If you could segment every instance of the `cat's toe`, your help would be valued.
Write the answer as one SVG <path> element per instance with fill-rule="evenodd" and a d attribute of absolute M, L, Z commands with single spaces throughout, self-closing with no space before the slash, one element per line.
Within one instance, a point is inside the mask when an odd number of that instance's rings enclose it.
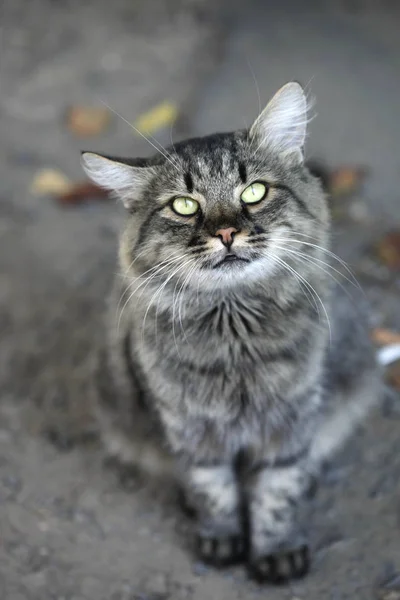
<path fill-rule="evenodd" d="M 245 555 L 245 545 L 243 537 L 239 535 L 234 535 L 223 537 L 216 537 L 201 535 L 197 535 L 196 542 L 197 553 L 199 557 L 204 563 L 217 567 L 223 567 L 243 562 Z"/>
<path fill-rule="evenodd" d="M 277 585 L 281 585 L 286 583 L 293 579 L 297 579 L 303 577 L 308 573 L 310 565 L 310 559 L 308 546 L 304 545 L 299 548 L 282 552 L 258 557 L 249 564 L 249 576 L 259 583 L 269 583 Z"/>

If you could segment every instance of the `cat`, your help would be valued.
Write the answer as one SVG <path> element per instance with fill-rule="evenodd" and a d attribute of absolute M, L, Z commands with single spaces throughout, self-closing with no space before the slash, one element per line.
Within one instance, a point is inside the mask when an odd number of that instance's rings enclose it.
<path fill-rule="evenodd" d="M 121 159 L 83 152 L 82 166 L 94 183 L 115 193 L 122 200 L 128 214 L 119 252 L 120 272 L 111 301 L 109 342 L 101 357 L 97 376 L 100 389 L 99 417 L 107 450 L 124 460 L 139 463 L 150 472 L 176 475 L 195 514 L 194 533 L 199 559 L 219 567 L 245 560 L 250 576 L 260 582 L 281 583 L 307 574 L 310 563 L 306 523 L 301 515 L 310 488 L 326 460 L 340 447 L 378 397 L 380 377 L 362 306 L 351 301 L 342 285 L 333 284 L 336 268 L 329 264 L 330 215 L 320 180 L 309 172 L 304 160 L 308 104 L 300 84 L 291 81 L 279 90 L 250 128 L 183 141 L 149 159 Z"/>

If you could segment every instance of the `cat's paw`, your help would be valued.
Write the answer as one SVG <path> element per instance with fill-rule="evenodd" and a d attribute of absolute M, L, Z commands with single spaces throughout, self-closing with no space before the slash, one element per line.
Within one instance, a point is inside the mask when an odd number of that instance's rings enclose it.
<path fill-rule="evenodd" d="M 303 577 L 308 573 L 310 565 L 310 559 L 308 545 L 304 545 L 296 549 L 287 550 L 277 553 L 258 557 L 250 562 L 248 568 L 250 577 L 259 583 L 269 583 L 277 585 L 281 585 L 286 583 L 293 579 L 297 579 Z"/>
<path fill-rule="evenodd" d="M 239 563 L 244 561 L 246 552 L 245 541 L 243 537 L 239 535 L 221 536 L 207 536 L 203 534 L 197 534 L 196 539 L 196 551 L 201 561 L 215 567 L 223 567 Z"/>

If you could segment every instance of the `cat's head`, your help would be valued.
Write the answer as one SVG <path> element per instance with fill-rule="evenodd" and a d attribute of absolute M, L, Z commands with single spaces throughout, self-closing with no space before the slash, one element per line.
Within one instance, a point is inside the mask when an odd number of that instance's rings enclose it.
<path fill-rule="evenodd" d="M 126 230 L 122 240 L 120 256 L 123 270 L 134 275 L 148 271 L 176 284 L 178 280 L 188 285 L 220 287 L 253 282 L 261 276 L 284 269 L 284 263 L 292 263 L 292 253 L 301 249 L 289 240 L 309 241 L 318 244 L 323 243 L 328 225 L 327 207 L 319 182 L 311 176 L 304 164 L 303 148 L 306 136 L 307 114 L 307 101 L 301 86 L 296 83 L 289 83 L 279 90 L 249 130 L 213 135 L 181 142 L 149 159 L 126 159 L 106 157 L 88 152 L 83 153 L 82 161 L 85 171 L 95 183 L 116 193 L 129 211 Z"/>

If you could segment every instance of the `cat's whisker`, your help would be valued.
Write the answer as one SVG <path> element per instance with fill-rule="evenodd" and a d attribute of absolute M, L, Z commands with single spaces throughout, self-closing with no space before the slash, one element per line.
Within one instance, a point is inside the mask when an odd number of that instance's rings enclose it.
<path fill-rule="evenodd" d="M 179 298 L 179 293 L 182 289 L 183 285 L 182 283 L 180 290 L 177 293 L 176 300 L 175 297 L 176 291 L 179 284 L 181 280 L 181 276 L 179 276 L 179 277 L 174 288 L 172 303 L 172 315 L 173 329 L 173 333 L 175 344 L 179 355 L 175 331 L 175 324 L 176 308 L 177 302 Z"/>
<path fill-rule="evenodd" d="M 122 292 L 120 300 L 121 301 L 123 297 L 133 286 L 135 282 L 142 278 L 148 273 L 153 271 L 167 263 L 173 257 L 169 257 L 168 259 L 162 261 L 156 265 L 150 268 L 143 273 L 133 278 L 123 292 Z M 125 271 L 124 273 L 118 273 L 124 280 L 129 277 L 129 273 L 137 259 L 147 251 L 145 250 L 138 255 Z"/>
<path fill-rule="evenodd" d="M 273 255 L 276 260 L 287 267 L 292 274 L 300 279 L 313 293 L 318 300 L 324 312 L 326 318 L 329 331 L 329 335 L 330 343 L 332 340 L 331 324 L 328 313 L 326 308 L 321 298 L 312 285 L 301 275 L 294 268 L 289 265 L 282 259 Z"/>
<path fill-rule="evenodd" d="M 182 301 L 184 294 L 185 289 L 189 283 L 194 272 L 195 272 L 196 268 L 197 264 L 193 265 L 184 281 L 178 294 L 179 303 L 178 306 L 178 316 L 180 324 L 185 340 L 189 343 L 183 326 L 182 313 L 181 314 L 182 305 Z"/>
<path fill-rule="evenodd" d="M 308 287 L 308 285 L 303 281 L 301 276 L 289 265 L 282 259 L 271 253 L 265 253 L 270 259 L 274 260 L 295 277 L 300 284 L 302 290 L 309 302 L 312 301 L 313 305 L 317 311 L 319 319 L 320 317 L 320 312 L 319 307 L 316 301 L 314 296 Z"/>
<path fill-rule="evenodd" d="M 173 308 L 172 317 L 172 328 L 175 347 L 178 355 L 179 359 L 181 359 L 177 341 L 175 329 L 175 296 L 176 288 L 180 280 L 180 277 L 179 277 L 174 288 L 173 296 L 172 301 Z M 156 317 L 157 319 L 157 315 L 156 313 Z"/>
<path fill-rule="evenodd" d="M 184 254 L 179 255 L 171 260 L 167 261 L 167 264 L 163 266 L 169 267 L 179 261 L 181 261 L 187 257 L 188 256 L 186 253 Z M 160 270 L 159 270 L 156 275 L 151 276 L 147 281 L 146 285 L 143 288 L 138 298 L 139 301 L 144 292 L 147 287 L 155 277 L 159 275 L 161 270 Z M 157 319 L 158 311 L 160 296 L 159 297 L 157 302 L 156 321 L 155 328 L 155 332 L 156 342 L 157 340 Z M 139 285 L 139 288 L 134 292 L 136 293 L 140 287 Z M 165 270 L 164 267 L 162 270 Z"/>
<path fill-rule="evenodd" d="M 129 273 L 132 268 L 136 262 L 147 250 L 145 249 L 137 255 L 130 264 L 124 271 L 123 273 L 119 273 L 120 276 L 124 279 L 128 278 Z"/>
<path fill-rule="evenodd" d="M 256 76 L 248 58 L 247 59 L 247 63 L 254 82 L 255 87 L 257 95 L 258 103 L 258 115 L 260 115 L 262 111 L 262 108 L 260 91 Z M 249 147 L 250 153 L 252 150 L 252 146 L 254 142 L 254 138 L 253 137 L 250 141 Z"/>
<path fill-rule="evenodd" d="M 142 285 L 146 284 L 146 285 L 154 278 L 158 275 L 158 272 L 156 272 L 147 277 L 139 286 L 132 291 L 127 299 L 124 304 L 120 312 L 118 319 L 117 327 L 117 331 L 119 332 L 122 319 L 122 318 L 124 311 L 129 304 L 135 294 Z"/>
<path fill-rule="evenodd" d="M 321 246 L 317 244 L 313 244 L 302 240 L 298 240 L 295 238 L 274 238 L 273 237 L 274 241 L 283 242 L 290 242 L 302 244 L 319 250 L 327 254 L 332 258 L 341 264 L 351 277 L 355 284 L 362 293 L 364 293 L 362 288 L 354 274 L 349 267 L 346 262 L 333 252 L 328 249 Z M 295 232 L 296 236 L 300 233 Z"/>
<path fill-rule="evenodd" d="M 328 255 L 339 263 L 347 272 L 350 276 L 353 283 L 363 294 L 364 292 L 357 279 L 347 263 L 332 251 L 317 244 L 313 244 L 309 242 L 292 238 L 272 237 L 272 241 L 285 242 L 292 242 L 315 248 Z M 253 245 L 264 240 L 267 241 L 271 240 L 271 234 L 259 234 L 249 239 L 249 243 Z M 295 231 L 292 232 L 296 235 L 303 236 L 312 239 L 317 240 L 317 237 Z M 344 278 L 345 276 L 341 273 Z"/>
<path fill-rule="evenodd" d="M 173 148 L 178 161 L 182 170 L 183 173 L 184 171 L 184 167 L 182 158 L 180 158 L 176 150 L 175 143 L 174 145 L 173 138 L 173 133 L 174 121 L 173 121 L 170 126 L 170 137 L 171 145 Z"/>
<path fill-rule="evenodd" d="M 161 267 L 136 289 L 134 293 L 136 293 L 142 286 L 144 283 L 144 286 L 141 291 L 139 297 L 138 295 L 138 300 L 140 300 L 150 283 L 154 280 L 160 275 L 165 274 L 163 272 L 168 270 L 168 268 L 174 265 L 178 262 L 181 262 L 184 257 L 184 255 L 177 257 Z"/>
<path fill-rule="evenodd" d="M 178 267 L 166 280 L 156 291 L 153 295 L 148 305 L 143 319 L 142 332 L 142 339 L 143 339 L 145 324 L 146 326 L 146 321 L 147 315 L 153 303 L 157 296 L 161 295 L 169 281 L 181 270 L 185 268 L 188 264 L 195 259 L 191 259 L 191 260 L 186 262 Z"/>
<path fill-rule="evenodd" d="M 165 262 L 160 265 L 157 265 L 148 271 L 154 271 L 134 289 L 129 296 L 121 310 L 118 321 L 117 330 L 119 331 L 120 324 L 124 310 L 131 300 L 132 298 L 143 285 L 144 287 L 139 298 L 139 300 L 143 292 L 153 279 L 154 279 L 170 266 L 175 263 L 182 260 L 182 256 L 178 256 Z M 128 292 L 130 289 L 138 279 L 140 279 L 144 276 L 138 276 L 128 288 Z"/>
<path fill-rule="evenodd" d="M 171 261 L 181 259 L 181 255 L 179 255 L 171 258 L 171 257 L 152 267 L 132 280 L 122 293 L 119 300 L 116 310 L 116 313 L 118 313 L 121 303 L 125 295 L 130 292 L 130 291 L 137 281 L 141 279 L 149 273 L 156 271 L 162 267 L 169 265 Z M 145 279 L 145 281 L 149 281 L 150 277 Z M 137 291 L 136 289 L 134 293 Z"/>
<path fill-rule="evenodd" d="M 145 325 L 148 313 L 154 301 L 158 295 L 162 293 L 166 286 L 173 277 L 182 269 L 195 260 L 196 259 L 189 259 L 189 260 L 180 265 L 177 269 L 173 271 L 163 283 L 157 289 L 151 298 L 149 302 L 143 319 L 142 328 L 142 339 L 143 341 L 144 331 Z"/>
<path fill-rule="evenodd" d="M 280 248 L 283 250 L 299 257 L 300 261 L 303 261 L 308 263 L 319 269 L 331 278 L 332 278 L 335 283 L 339 286 L 350 300 L 353 301 L 353 299 L 350 293 L 342 283 L 331 273 L 326 269 L 325 269 L 318 264 L 311 258 L 307 255 L 300 255 L 297 252 L 289 250 L 286 248 Z M 338 272 L 342 277 L 344 275 L 338 271 Z M 275 248 L 280 249 L 279 246 Z M 353 285 L 355 283 L 349 282 Z"/>
<path fill-rule="evenodd" d="M 179 167 L 167 152 L 165 148 L 158 142 L 156 143 L 161 147 L 157 147 L 150 139 L 119 113 L 104 101 L 100 99 L 100 102 L 105 106 L 119 118 L 124 122 L 133 130 L 144 139 L 159 153 L 179 172 Z"/>
<path fill-rule="evenodd" d="M 179 349 L 178 347 L 175 329 L 175 320 L 176 302 L 175 297 L 177 286 L 178 286 L 182 276 L 180 274 L 175 285 L 173 293 L 172 302 L 172 324 L 173 336 L 176 349 L 179 356 L 180 357 Z M 157 303 L 156 320 L 156 325 L 157 323 L 157 319 L 158 309 L 159 299 Z M 177 298 L 177 300 L 179 296 L 179 292 Z"/>
<path fill-rule="evenodd" d="M 197 304 L 198 306 L 200 302 L 199 297 L 199 291 L 201 280 L 202 280 L 200 274 L 198 275 L 197 288 Z"/>
<path fill-rule="evenodd" d="M 173 154 L 166 149 L 155 137 L 148 133 L 147 135 L 153 140 L 153 142 L 157 144 L 161 150 L 165 152 L 165 153 L 175 164 L 177 168 L 180 166 L 183 172 L 183 163 L 182 161 L 176 152 L 175 146 L 174 145 L 172 141 L 172 123 L 171 128 L 171 141 L 175 154 Z"/>
<path fill-rule="evenodd" d="M 319 268 L 333 278 L 334 281 L 347 293 L 348 293 L 345 287 L 341 284 L 339 280 L 321 266 L 323 265 L 334 271 L 344 279 L 352 286 L 357 287 L 353 280 L 352 280 L 340 271 L 328 263 L 311 255 L 291 249 L 287 247 L 279 246 L 274 245 L 274 248 L 279 249 L 285 252 L 288 252 L 300 258 L 309 262 Z"/>

